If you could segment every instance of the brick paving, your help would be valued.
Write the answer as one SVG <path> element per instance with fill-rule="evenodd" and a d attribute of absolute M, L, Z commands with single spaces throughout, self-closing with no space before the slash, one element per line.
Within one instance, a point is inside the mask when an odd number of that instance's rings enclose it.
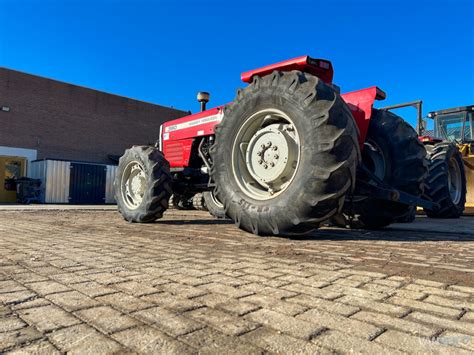
<path fill-rule="evenodd" d="M 467 235 L 441 234 L 391 229 L 384 232 L 353 231 L 326 228 L 303 238 L 261 238 L 242 232 L 226 221 L 214 221 L 206 213 L 170 211 L 160 223 L 142 225 L 125 223 L 117 213 L 104 211 L 21 212 L 8 211 L 0 213 L 0 353 L 112 353 L 116 352 L 161 353 L 346 353 L 472 353 L 474 349 L 474 237 Z"/>

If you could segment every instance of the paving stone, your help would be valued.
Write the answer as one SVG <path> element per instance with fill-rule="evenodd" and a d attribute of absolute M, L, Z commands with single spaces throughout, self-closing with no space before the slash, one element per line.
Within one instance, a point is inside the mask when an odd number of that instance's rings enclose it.
<path fill-rule="evenodd" d="M 213 293 L 217 293 L 229 296 L 229 297 L 238 298 L 246 296 L 253 294 L 253 292 L 247 290 L 243 290 L 238 288 L 226 285 L 224 285 L 216 283 L 209 283 L 211 284 L 206 284 L 199 287 L 200 288 Z"/>
<path fill-rule="evenodd" d="M 394 295 L 405 298 L 417 300 L 421 300 L 427 297 L 427 293 L 418 291 L 413 291 L 402 289 L 398 289 L 394 291 L 393 295 Z"/>
<path fill-rule="evenodd" d="M 84 321 L 93 326 L 97 328 L 105 333 L 111 333 L 126 329 L 140 324 L 137 320 L 129 316 L 125 315 L 114 309 L 108 306 L 100 306 L 75 312 L 75 315 Z"/>
<path fill-rule="evenodd" d="M 0 294 L 5 293 L 10 293 L 18 291 L 24 291 L 28 289 L 16 281 L 8 280 L 6 281 L 0 281 Z"/>
<path fill-rule="evenodd" d="M 290 303 L 296 303 L 304 306 L 307 308 L 315 308 L 344 316 L 349 316 L 355 313 L 361 309 L 356 306 L 348 305 L 340 303 L 341 298 L 337 298 L 336 302 L 332 301 L 328 301 L 320 298 L 313 297 L 306 295 L 302 294 L 294 297 L 288 298 L 284 300 Z"/>
<path fill-rule="evenodd" d="M 452 285 L 447 288 L 449 290 L 451 290 L 466 293 L 474 294 L 474 287 L 471 287 L 459 285 Z"/>
<path fill-rule="evenodd" d="M 334 281 L 333 284 L 335 284 L 345 286 L 354 287 L 356 288 L 361 286 L 365 284 L 365 282 L 364 281 L 349 279 L 345 278 L 341 278 Z"/>
<path fill-rule="evenodd" d="M 209 292 L 200 288 L 186 285 L 182 285 L 177 283 L 169 283 L 163 285 L 155 286 L 160 291 L 164 291 L 181 297 L 190 298 L 198 297 L 204 295 Z"/>
<path fill-rule="evenodd" d="M 240 335 L 258 327 L 258 323 L 253 322 L 222 311 L 209 308 L 201 308 L 186 313 L 186 315 L 204 324 L 206 324 L 227 335 Z"/>
<path fill-rule="evenodd" d="M 243 299 L 237 300 L 231 297 L 221 294 L 208 294 L 192 299 L 204 305 L 212 308 L 216 308 L 230 313 L 234 313 L 240 316 L 244 315 L 248 313 L 256 310 L 260 308 L 260 306 L 247 302 Z"/>
<path fill-rule="evenodd" d="M 89 282 L 91 280 L 81 275 L 76 274 L 72 272 L 68 272 L 66 273 L 62 273 L 49 276 L 54 280 L 64 284 L 73 284 L 85 282 Z"/>
<path fill-rule="evenodd" d="M 428 286 L 431 287 L 444 288 L 446 285 L 447 284 L 443 283 L 435 281 L 419 279 L 415 280 L 414 279 L 414 283 L 420 285 Z"/>
<path fill-rule="evenodd" d="M 38 274 L 32 273 L 31 271 L 27 270 L 26 271 L 28 272 L 20 273 L 16 273 L 12 275 L 12 278 L 22 283 L 34 282 L 45 281 L 49 279 L 46 276 Z"/>
<path fill-rule="evenodd" d="M 40 282 L 28 283 L 27 286 L 28 287 L 37 293 L 42 296 L 55 293 L 61 292 L 70 291 L 71 289 L 57 282 L 53 281 L 42 281 Z"/>
<path fill-rule="evenodd" d="M 407 353 L 428 354 L 460 354 L 464 353 L 468 354 L 468 352 L 463 352 L 459 349 L 446 346 L 439 342 L 429 338 L 425 338 L 409 335 L 405 333 L 393 330 L 388 330 L 374 340 L 378 344 L 400 350 Z"/>
<path fill-rule="evenodd" d="M 400 317 L 408 312 L 408 308 L 398 306 L 369 299 L 351 296 L 344 296 L 337 299 L 336 302 L 339 302 L 369 310 L 382 313 L 386 313 L 392 315 L 396 317 Z M 346 315 L 349 316 L 350 314 Z"/>
<path fill-rule="evenodd" d="M 59 306 L 69 311 L 74 311 L 85 308 L 89 308 L 98 305 L 98 302 L 91 298 L 77 291 L 72 291 L 68 292 L 65 292 L 53 294 L 45 296 L 46 299 Z"/>
<path fill-rule="evenodd" d="M 284 301 L 274 298 L 270 296 L 258 295 L 250 295 L 252 296 L 245 297 L 239 300 L 246 302 L 253 303 L 267 309 L 291 316 L 299 314 L 307 310 L 308 308 L 300 304 Z"/>
<path fill-rule="evenodd" d="M 262 327 L 241 336 L 240 338 L 261 348 L 270 353 L 279 354 L 317 354 L 322 353 L 323 347 L 301 339 L 292 337 L 269 328 Z"/>
<path fill-rule="evenodd" d="M 373 282 L 371 283 L 378 284 L 392 287 L 394 289 L 401 287 L 404 283 L 405 282 L 400 281 L 385 279 L 376 279 L 370 282 Z"/>
<path fill-rule="evenodd" d="M 0 353 L 10 348 L 21 345 L 25 343 L 33 341 L 41 338 L 42 334 L 38 332 L 38 331 L 31 327 L 25 327 L 27 328 L 18 329 L 13 331 L 5 332 L 0 332 Z"/>
<path fill-rule="evenodd" d="M 349 333 L 349 334 L 369 340 L 373 339 L 383 331 L 382 327 L 375 326 L 358 320 L 337 315 L 316 309 L 312 309 L 296 317 L 296 319 L 306 321 L 315 324 L 324 329 L 331 329 Z"/>
<path fill-rule="evenodd" d="M 404 289 L 417 292 L 422 292 L 443 297 L 452 298 L 461 298 L 461 299 L 470 297 L 469 293 L 450 290 L 446 290 L 438 288 L 419 285 L 414 284 L 411 284 L 404 286 Z"/>
<path fill-rule="evenodd" d="M 31 291 L 14 291 L 16 292 L 4 293 L 0 294 L 0 303 L 7 304 L 16 304 L 27 301 L 37 296 L 36 295 L 35 293 Z"/>
<path fill-rule="evenodd" d="M 111 306 L 125 312 L 131 312 L 151 307 L 153 305 L 149 302 L 147 302 L 142 299 L 138 298 L 122 293 L 113 293 L 115 294 L 103 295 L 105 296 L 96 297 L 95 300 L 102 304 Z"/>
<path fill-rule="evenodd" d="M 413 300 L 409 300 L 399 297 L 395 296 L 388 299 L 390 303 L 409 308 L 424 311 L 429 313 L 433 313 L 452 318 L 456 318 L 460 316 L 462 311 L 446 307 L 438 306 L 433 304 L 420 301 Z"/>
<path fill-rule="evenodd" d="M 427 337 L 431 337 L 435 335 L 440 328 L 435 325 L 423 325 L 418 322 L 413 322 L 406 318 L 402 319 L 383 314 L 365 311 L 361 311 L 353 315 L 350 319 L 356 319 L 365 322 L 377 325 L 378 326 L 401 331 L 414 335 L 417 335 Z"/>
<path fill-rule="evenodd" d="M 33 354 L 38 355 L 42 354 L 53 355 L 59 355 L 62 353 L 56 349 L 49 341 L 41 340 L 34 343 L 18 347 L 11 351 L 7 352 L 8 355 L 24 355 Z"/>
<path fill-rule="evenodd" d="M 115 293 L 118 291 L 110 287 L 104 286 L 94 281 L 88 281 L 90 282 L 79 283 L 70 285 L 70 287 L 90 297 L 96 297 L 110 294 Z"/>
<path fill-rule="evenodd" d="M 8 332 L 20 329 L 26 326 L 26 325 L 23 321 L 16 317 L 11 317 L 3 318 L 4 317 L 0 318 L 0 332 Z"/>
<path fill-rule="evenodd" d="M 394 293 L 385 291 L 387 290 L 375 291 L 370 291 L 358 288 L 343 286 L 334 284 L 327 287 L 323 288 L 326 292 L 332 292 L 339 295 L 349 295 L 364 298 L 371 299 L 375 301 L 379 301 L 384 299 L 388 297 Z"/>
<path fill-rule="evenodd" d="M 377 354 L 383 354 L 388 353 L 393 354 L 402 353 L 392 349 L 388 349 L 377 343 L 353 336 L 349 333 L 333 330 L 329 330 L 322 333 L 310 341 L 313 343 L 313 344 L 335 350 L 338 353 Z"/>
<path fill-rule="evenodd" d="M 69 354 L 107 354 L 121 352 L 125 350 L 122 346 L 115 341 L 103 335 L 93 328 L 85 324 L 81 324 L 66 328 L 60 329 L 48 334 L 48 338 L 62 351 L 66 352 Z"/>
<path fill-rule="evenodd" d="M 461 321 L 463 321 L 474 322 L 474 312 L 467 312 L 462 316 Z"/>
<path fill-rule="evenodd" d="M 127 281 L 127 279 L 105 272 L 101 273 L 98 273 L 86 274 L 88 278 L 97 282 L 104 285 L 109 285 L 122 282 Z"/>
<path fill-rule="evenodd" d="M 23 309 L 32 308 L 49 305 L 52 303 L 43 298 L 38 298 L 30 301 L 26 301 L 18 304 L 11 305 L 11 309 L 14 310 L 19 310 Z"/>
<path fill-rule="evenodd" d="M 471 335 L 463 334 L 458 332 L 450 331 L 446 331 L 439 335 L 436 341 L 442 345 L 447 347 L 452 346 L 452 347 L 461 348 L 470 351 L 472 354 L 474 351 L 474 337 Z"/>
<path fill-rule="evenodd" d="M 291 335 L 291 336 L 308 340 L 315 335 L 323 330 L 323 327 L 307 322 L 303 319 L 291 317 L 277 312 L 266 309 L 262 309 L 248 314 L 245 318 L 257 323 L 259 323 L 276 330 Z"/>
<path fill-rule="evenodd" d="M 452 299 L 442 297 L 433 295 L 430 295 L 424 299 L 423 298 L 423 302 L 431 303 L 437 305 L 454 308 L 457 309 L 474 310 L 474 302 L 469 302 L 468 300 Z"/>
<path fill-rule="evenodd" d="M 175 340 L 158 330 L 150 327 L 141 326 L 119 332 L 112 335 L 113 338 L 120 343 L 138 353 L 183 354 L 189 354 L 194 353 L 194 350 L 190 347 L 179 341 Z"/>
<path fill-rule="evenodd" d="M 213 353 L 220 354 L 224 353 L 237 354 L 259 354 L 263 351 L 261 349 L 243 340 L 243 336 L 237 337 L 226 335 L 214 329 L 206 327 L 179 337 L 178 340 L 199 350 L 199 353 Z"/>
<path fill-rule="evenodd" d="M 191 300 L 186 298 L 182 298 L 178 295 L 174 295 L 166 292 L 161 292 L 163 293 L 158 293 L 144 296 L 139 298 L 150 303 L 155 304 L 179 313 L 192 310 L 203 307 L 196 299 Z"/>
<path fill-rule="evenodd" d="M 133 313 L 133 316 L 148 323 L 152 324 L 164 332 L 174 337 L 193 332 L 204 327 L 203 325 L 183 315 L 179 315 L 163 308 L 155 307 Z"/>
<path fill-rule="evenodd" d="M 316 297 L 319 297 L 325 299 L 332 300 L 342 296 L 342 293 L 338 291 L 333 291 L 332 289 L 324 288 L 323 289 L 315 288 L 298 284 L 291 284 L 286 286 L 282 287 L 283 289 L 295 292 L 296 294 L 301 293 Z M 291 297 L 292 295 L 286 296 Z"/>
<path fill-rule="evenodd" d="M 24 320 L 31 325 L 35 327 L 40 331 L 44 332 L 53 330 L 58 328 L 65 327 L 80 323 L 80 320 L 69 314 L 58 307 L 52 305 L 46 306 L 26 309 L 18 311 L 19 316 Z"/>
<path fill-rule="evenodd" d="M 442 329 L 446 329 L 453 330 L 471 335 L 474 335 L 474 324 L 467 322 L 462 322 L 448 319 L 420 312 L 413 312 L 407 316 L 407 320 L 408 319 L 419 322 L 431 324 L 438 327 Z"/>
<path fill-rule="evenodd" d="M 158 290 L 141 282 L 131 281 L 126 281 L 128 282 L 118 283 L 114 284 L 112 287 L 119 290 L 131 295 L 139 297 L 144 295 L 156 293 L 158 292 Z"/>

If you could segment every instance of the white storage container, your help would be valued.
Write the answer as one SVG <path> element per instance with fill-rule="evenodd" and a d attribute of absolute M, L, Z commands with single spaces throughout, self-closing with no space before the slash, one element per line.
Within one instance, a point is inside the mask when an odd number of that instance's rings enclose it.
<path fill-rule="evenodd" d="M 48 159 L 33 161 L 30 168 L 29 177 L 42 180 L 42 187 L 41 201 L 44 203 L 86 203 L 99 204 L 104 203 L 111 204 L 115 204 L 114 191 L 114 181 L 116 174 L 117 166 L 111 165 L 77 162 L 53 160 Z M 94 177 L 102 176 L 105 169 L 105 185 L 103 180 L 99 185 Z M 88 202 L 88 193 L 92 193 L 95 198 L 92 202 Z M 89 192 L 87 189 L 91 182 L 95 184 Z M 100 194 L 106 197 L 101 197 L 97 198 Z M 88 181 L 83 178 L 87 175 Z M 98 175 L 94 174 L 101 173 Z"/>

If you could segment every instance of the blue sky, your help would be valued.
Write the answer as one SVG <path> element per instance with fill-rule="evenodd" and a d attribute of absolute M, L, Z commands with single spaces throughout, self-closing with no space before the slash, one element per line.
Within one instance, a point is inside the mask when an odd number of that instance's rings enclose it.
<path fill-rule="evenodd" d="M 240 80 L 240 72 L 304 54 L 332 60 L 335 70 L 335 81 L 344 92 L 377 85 L 388 93 L 387 100 L 379 105 L 388 105 L 422 98 L 426 111 L 474 103 L 474 6 L 471 0 L 436 1 L 402 0 L 372 1 L 368 0 L 282 1 L 245 1 L 160 1 L 156 0 L 140 1 L 0 0 L 2 16 L 0 27 L 0 66 L 11 68 L 108 92 L 187 110 L 197 111 L 196 92 L 202 90 L 211 91 L 211 104 L 218 105 L 232 100 L 236 89 L 244 85 Z M 415 111 L 405 110 L 400 112 L 410 123 L 414 123 Z"/>

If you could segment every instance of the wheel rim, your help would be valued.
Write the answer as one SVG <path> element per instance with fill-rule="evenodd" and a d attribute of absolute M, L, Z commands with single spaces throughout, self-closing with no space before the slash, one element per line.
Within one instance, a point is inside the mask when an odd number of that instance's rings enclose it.
<path fill-rule="evenodd" d="M 276 197 L 289 187 L 297 171 L 300 160 L 300 142 L 299 135 L 290 117 L 282 111 L 274 109 L 264 109 L 247 118 L 239 130 L 232 144 L 232 165 L 233 173 L 242 191 L 251 198 L 258 200 L 266 200 Z"/>
<path fill-rule="evenodd" d="M 368 141 L 364 143 L 363 160 L 365 167 L 381 180 L 385 179 L 386 169 L 386 163 L 384 155 L 382 150 L 379 146 L 375 141 L 369 139 Z"/>
<path fill-rule="evenodd" d="M 216 206 L 220 208 L 224 208 L 223 204 L 217 199 L 213 191 L 210 191 L 210 195 L 211 199 Z"/>
<path fill-rule="evenodd" d="M 132 161 L 126 166 L 122 175 L 121 182 L 121 187 L 122 197 L 125 204 L 129 209 L 133 210 L 138 208 L 142 202 L 145 191 L 146 185 L 146 177 L 145 172 L 143 167 L 140 163 L 136 161 Z"/>
<path fill-rule="evenodd" d="M 451 157 L 449 161 L 448 168 L 448 181 L 449 191 L 451 199 L 454 204 L 458 204 L 461 200 L 462 188 L 462 177 L 460 167 L 455 157 Z"/>

